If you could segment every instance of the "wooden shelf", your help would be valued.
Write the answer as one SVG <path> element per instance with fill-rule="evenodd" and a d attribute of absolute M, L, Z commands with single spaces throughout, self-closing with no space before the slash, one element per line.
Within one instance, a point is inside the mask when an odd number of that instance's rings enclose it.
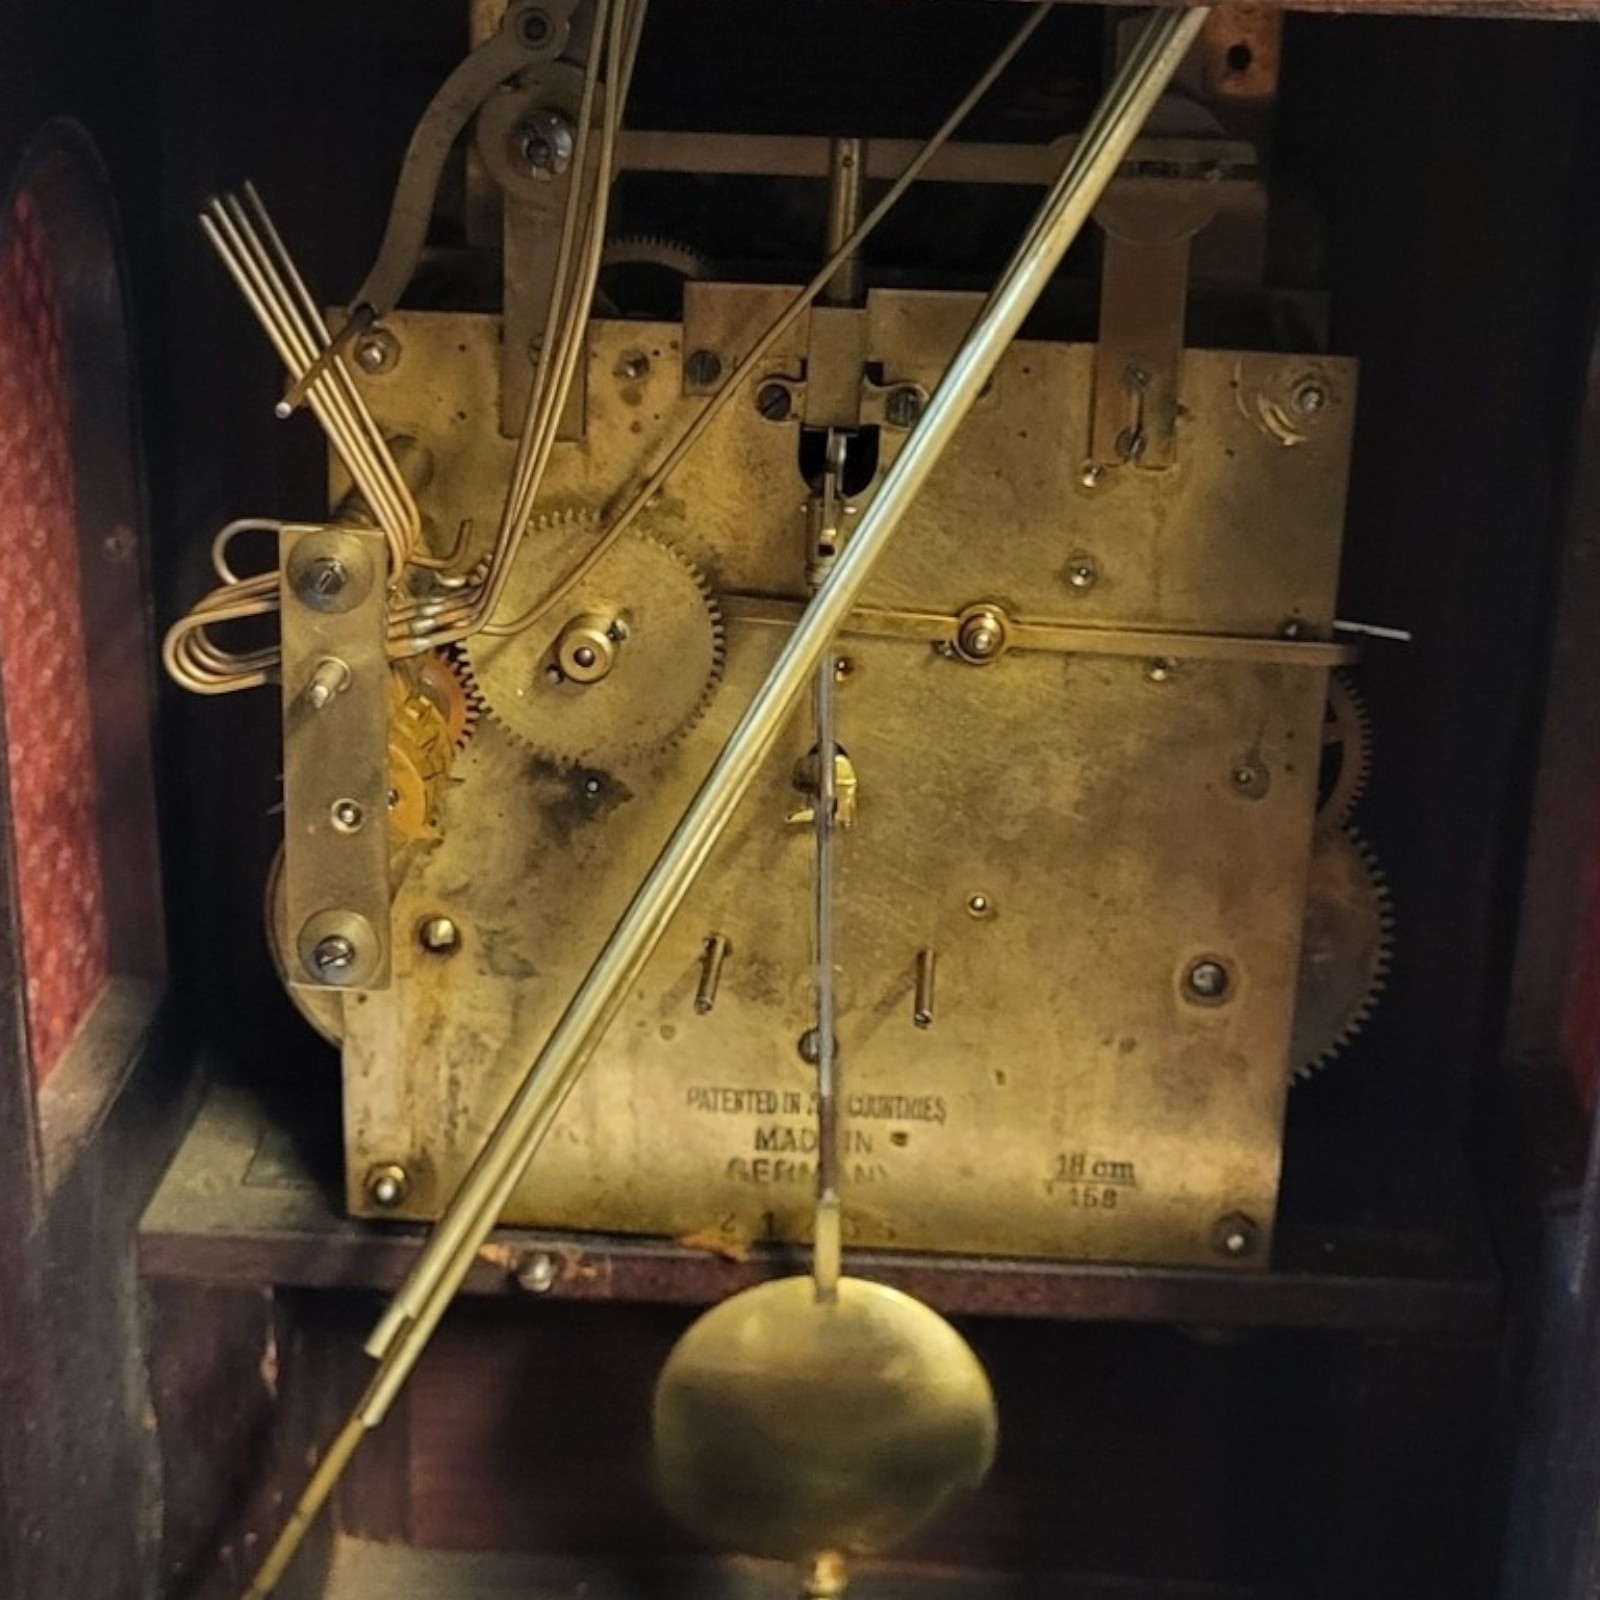
<path fill-rule="evenodd" d="M 1211 1326 L 1342 1329 L 1378 1333 L 1485 1335 L 1495 1328 L 1500 1292 L 1491 1266 L 1480 1246 L 1425 1229 L 1315 1228 L 1287 1220 L 1280 1224 L 1273 1268 L 1267 1271 L 1102 1266 L 1043 1261 L 858 1252 L 851 1270 L 915 1294 L 946 1314 L 1183 1323 Z M 360 1222 L 345 1216 L 287 1129 L 241 1091 L 212 1091 L 141 1222 L 140 1265 L 145 1277 L 225 1283 L 391 1291 L 400 1283 L 422 1245 L 423 1228 Z M 466 1294 L 686 1304 L 711 1303 L 756 1282 L 804 1269 L 797 1249 L 761 1250 L 740 1261 L 659 1239 L 500 1230 L 462 1286 Z"/>
<path fill-rule="evenodd" d="M 781 1564 L 748 1560 L 618 1561 L 417 1549 L 345 1538 L 338 1542 L 322 1600 L 536 1600 L 636 1600 L 642 1595 L 715 1600 L 792 1600 L 797 1590 L 792 1569 Z M 1040 1593 L 1038 1579 L 942 1570 L 923 1571 L 882 1564 L 862 1568 L 848 1591 L 862 1600 L 1007 1600 Z M 1060 1600 L 1257 1600 L 1262 1591 L 1207 1583 L 1141 1583 L 1120 1579 L 1065 1578 L 1050 1581 L 1048 1592 Z"/>

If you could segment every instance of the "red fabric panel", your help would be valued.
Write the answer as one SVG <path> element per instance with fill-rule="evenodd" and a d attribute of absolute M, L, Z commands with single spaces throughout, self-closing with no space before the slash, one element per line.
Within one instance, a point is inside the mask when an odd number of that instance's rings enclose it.
<path fill-rule="evenodd" d="M 107 940 L 96 816 L 96 777 L 92 754 L 88 674 L 81 615 L 78 537 L 74 509 L 68 390 L 63 359 L 61 315 L 48 233 L 25 188 L 0 223 L 0 677 L 13 849 L 22 936 L 27 1018 L 33 1071 L 43 1081 L 104 987 L 107 975 Z"/>

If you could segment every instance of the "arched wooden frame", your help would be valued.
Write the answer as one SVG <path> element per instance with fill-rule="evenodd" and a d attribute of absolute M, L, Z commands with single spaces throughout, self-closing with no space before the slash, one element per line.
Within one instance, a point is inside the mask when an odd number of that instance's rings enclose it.
<path fill-rule="evenodd" d="M 77 606 L 87 693 L 87 753 L 92 769 L 94 851 L 98 861 L 97 928 L 103 930 L 103 980 L 45 1073 L 30 1028 L 27 983 L 28 957 L 41 957 L 41 930 L 25 929 L 12 809 L 12 750 L 0 751 L 0 1084 L 0 1144 L 22 1153 L 35 1206 L 59 1184 L 115 1099 L 149 1031 L 166 973 L 151 751 L 153 654 L 145 568 L 145 509 L 123 282 L 111 203 L 102 166 L 86 133 L 71 121 L 47 123 L 25 148 L 0 202 L 0 251 L 22 214 L 42 233 L 59 336 L 59 373 L 66 392 L 69 469 L 77 560 Z M 0 639 L 0 698 L 30 691 L 27 639 Z M 26 581 L 0 550 L 0 584 Z M 27 418 L 0 417 L 0 427 L 25 425 Z"/>

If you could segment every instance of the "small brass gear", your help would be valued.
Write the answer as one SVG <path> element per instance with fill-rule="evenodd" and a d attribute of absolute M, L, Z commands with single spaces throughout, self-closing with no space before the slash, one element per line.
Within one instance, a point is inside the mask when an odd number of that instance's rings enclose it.
<path fill-rule="evenodd" d="M 623 536 L 572 593 L 529 628 L 510 636 L 478 634 L 465 647 L 471 676 L 488 715 L 537 753 L 561 764 L 612 770 L 671 745 L 700 719 L 721 679 L 724 657 L 724 628 L 714 596 L 698 569 L 670 545 L 635 530 Z M 537 604 L 550 580 L 536 524 L 510 577 L 497 615 L 513 619 Z M 592 513 L 578 512 L 540 519 L 544 529 L 596 523 Z"/>
<path fill-rule="evenodd" d="M 1393 947 L 1392 898 L 1372 850 L 1353 828 L 1321 831 L 1315 839 L 1309 873 L 1290 1060 L 1295 1077 L 1303 1080 L 1335 1058 L 1359 1032 L 1370 1017 L 1387 978 Z"/>
<path fill-rule="evenodd" d="M 1371 719 L 1361 695 L 1347 675 L 1336 670 L 1329 675 L 1323 730 L 1317 825 L 1321 833 L 1346 825 L 1364 793 L 1371 763 Z"/>
<path fill-rule="evenodd" d="M 423 658 L 425 680 L 431 690 L 436 692 L 445 708 L 455 750 L 458 754 L 470 741 L 485 708 L 482 696 L 473 677 L 465 653 L 459 645 L 449 645 Z M 443 683 L 446 677 L 450 682 L 447 690 Z"/>

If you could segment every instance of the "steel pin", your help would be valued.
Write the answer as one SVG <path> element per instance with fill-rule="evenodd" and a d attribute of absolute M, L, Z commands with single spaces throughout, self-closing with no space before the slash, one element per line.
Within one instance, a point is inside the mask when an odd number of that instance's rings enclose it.
<path fill-rule="evenodd" d="M 724 963 L 731 947 L 727 937 L 716 933 L 706 940 L 702 957 L 701 972 L 695 1002 L 695 1010 L 699 1015 L 709 1014 L 714 1007 Z"/>
<path fill-rule="evenodd" d="M 931 948 L 924 948 L 917 953 L 913 1018 L 915 1026 L 922 1030 L 932 1026 L 933 1018 L 936 967 L 936 952 Z"/>
<path fill-rule="evenodd" d="M 333 656 L 322 660 L 315 669 L 309 681 L 306 692 L 307 701 L 313 710 L 320 710 L 327 706 L 332 699 L 347 688 L 351 679 L 350 669 L 344 661 Z"/>

